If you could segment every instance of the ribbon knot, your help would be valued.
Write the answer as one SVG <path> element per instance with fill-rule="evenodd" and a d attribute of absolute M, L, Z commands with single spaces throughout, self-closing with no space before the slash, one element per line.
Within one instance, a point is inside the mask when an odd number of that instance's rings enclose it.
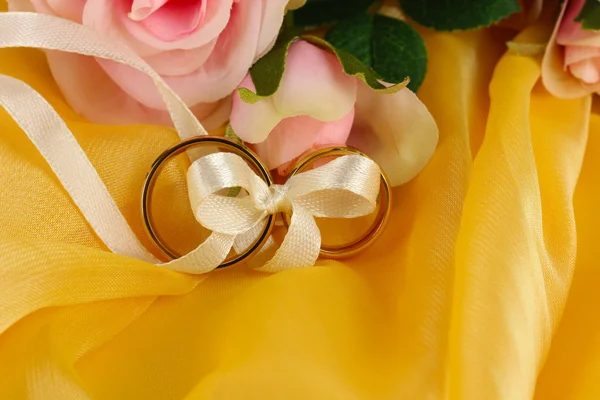
<path fill-rule="evenodd" d="M 291 203 L 287 196 L 287 186 L 283 185 L 273 184 L 268 189 L 268 194 L 266 197 L 262 198 L 257 201 L 257 208 L 266 212 L 271 215 L 281 212 L 289 212 L 291 208 Z"/>
<path fill-rule="evenodd" d="M 206 269 L 216 268 L 228 255 L 236 240 L 247 243 L 260 233 L 258 228 L 264 225 L 266 216 L 280 212 L 291 213 L 291 219 L 287 234 L 272 258 L 260 270 L 273 271 L 314 265 L 319 255 L 321 243 L 321 236 L 314 217 L 337 218 L 356 218 L 374 212 L 380 187 L 380 170 L 378 165 L 369 158 L 358 155 L 342 156 L 322 166 L 293 176 L 283 185 L 267 185 L 236 153 L 211 153 L 193 162 L 187 173 L 188 191 L 193 212 L 198 222 L 213 232 L 204 244 L 210 249 L 210 265 L 206 265 Z M 236 197 L 222 195 L 223 189 L 240 186 L 248 194 Z"/>

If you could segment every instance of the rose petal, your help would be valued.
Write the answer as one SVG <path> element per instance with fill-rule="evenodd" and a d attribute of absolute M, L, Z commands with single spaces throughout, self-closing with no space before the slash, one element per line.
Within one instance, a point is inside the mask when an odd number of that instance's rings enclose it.
<path fill-rule="evenodd" d="M 380 94 L 361 84 L 358 91 L 355 122 L 349 140 L 349 144 L 363 151 L 374 159 L 387 174 L 392 186 L 400 185 L 414 178 L 425 166 L 435 151 L 438 140 L 438 128 L 432 116 L 424 105 L 413 92 L 406 88 L 394 94 Z"/>
<path fill-rule="evenodd" d="M 585 46 L 600 47 L 600 35 L 598 35 L 598 31 L 582 29 L 582 23 L 573 21 L 579 14 L 584 4 L 585 0 L 566 0 L 563 5 L 562 10 L 557 23 L 558 29 L 556 37 L 556 42 L 560 45 L 570 45 Z"/>
<path fill-rule="evenodd" d="M 355 117 L 355 110 L 353 107 L 348 114 L 340 119 L 341 120 L 326 123 L 319 132 L 313 146 L 315 148 L 324 147 L 322 146 L 338 145 L 342 146 L 347 143 Z"/>
<path fill-rule="evenodd" d="M 565 59 L 564 48 L 558 44 L 556 38 L 562 22 L 565 20 L 565 14 L 568 3 L 562 10 L 545 51 L 542 62 L 542 81 L 547 90 L 556 97 L 565 98 L 575 98 L 583 96 L 590 93 L 589 89 L 583 86 L 581 81 L 573 76 L 566 68 L 564 63 Z"/>
<path fill-rule="evenodd" d="M 345 74 L 336 56 L 305 41 L 297 41 L 291 45 L 287 57 L 285 71 L 279 89 L 273 96 L 274 104 L 282 115 L 291 116 L 307 115 L 324 122 L 336 121 L 348 114 L 353 107 L 356 100 L 357 86 L 357 79 Z"/>
<path fill-rule="evenodd" d="M 207 131 L 211 132 L 217 129 L 224 129 L 226 123 L 230 118 L 232 103 L 232 96 L 227 97 L 214 103 L 200 103 L 189 108 L 192 112 L 199 120 Z M 162 124 L 172 126 L 173 124 L 171 118 L 167 114 L 168 124 Z"/>
<path fill-rule="evenodd" d="M 566 0 L 563 6 L 557 23 L 558 29 L 556 40 L 559 45 L 593 45 L 598 44 L 598 36 L 596 32 L 584 30 L 582 29 L 581 22 L 575 22 L 574 20 L 579 14 L 586 0 Z"/>
<path fill-rule="evenodd" d="M 273 169 L 296 158 L 310 149 L 322 147 L 326 145 L 345 145 L 351 130 L 354 118 L 354 108 L 348 114 L 337 121 L 329 122 L 322 122 L 308 116 L 300 116 L 283 119 L 271 132 L 265 141 L 254 146 L 255 151 L 267 165 L 269 169 Z"/>
<path fill-rule="evenodd" d="M 575 77 L 581 80 L 585 84 L 592 85 L 597 83 L 600 79 L 600 74 L 598 70 L 598 66 L 594 59 L 586 59 L 573 63 L 568 66 L 569 71 Z"/>
<path fill-rule="evenodd" d="M 595 58 L 600 57 L 600 47 L 578 46 L 574 46 L 570 45 L 565 47 L 564 52 L 564 61 L 565 65 L 569 65 L 578 62 Z"/>
<path fill-rule="evenodd" d="M 172 122 L 166 110 L 162 112 L 147 108 L 137 102 L 120 89 L 101 68 L 94 58 L 66 52 L 48 51 L 47 56 L 52 73 L 65 98 L 74 110 L 85 118 L 92 122 L 107 124 L 155 124 L 171 126 Z M 230 103 L 227 99 L 217 103 L 209 104 L 202 104 L 191 109 L 208 131 L 216 129 L 227 120 L 230 108 Z"/>
<path fill-rule="evenodd" d="M 210 56 L 216 45 L 217 41 L 215 40 L 198 48 L 190 50 L 174 50 L 162 52 L 161 53 L 145 57 L 145 61 L 161 76 L 168 76 L 187 75 L 192 73 L 201 68 Z"/>
<path fill-rule="evenodd" d="M 246 142 L 251 143 L 258 143 L 264 141 L 277 124 L 285 117 L 276 110 L 271 97 L 262 100 L 254 104 L 248 104 L 243 101 L 236 92 L 234 93 L 230 121 L 231 126 L 237 135 Z M 246 75 L 240 86 L 255 91 L 255 87 L 250 76 Z"/>
<path fill-rule="evenodd" d="M 208 1 L 204 0 L 171 0 L 148 14 L 142 21 L 143 26 L 157 38 L 166 42 L 172 42 L 186 38 L 193 33 L 198 30 L 200 24 L 204 19 L 206 15 Z M 134 6 L 138 2 L 142 1 L 146 2 L 149 0 L 134 0 Z"/>
<path fill-rule="evenodd" d="M 154 55 L 162 51 L 140 41 L 131 35 L 120 20 L 127 19 L 126 15 L 128 11 L 126 3 L 120 0 L 87 0 L 83 10 L 82 23 L 87 26 L 91 27 L 109 37 L 125 43 L 135 51 L 139 56 L 144 57 Z"/>
<path fill-rule="evenodd" d="M 81 19 L 86 0 L 31 0 L 31 3 L 37 12 L 59 16 L 63 18 L 71 20 L 75 22 L 81 23 Z M 10 11 L 16 11 L 12 7 Z M 19 11 L 28 11 L 23 9 Z"/>
<path fill-rule="evenodd" d="M 230 19 L 230 12 L 240 4 L 253 2 L 245 0 L 232 6 L 234 0 L 204 0 L 206 5 L 201 24 L 197 25 L 195 29 L 190 30 L 189 26 L 194 24 L 194 14 L 189 20 L 191 9 L 183 10 L 182 3 L 177 2 L 172 6 L 166 8 L 166 13 L 162 15 L 158 9 L 153 24 L 160 22 L 157 31 L 150 29 L 143 23 L 137 22 L 127 17 L 127 13 L 120 14 L 121 22 L 127 31 L 139 41 L 159 50 L 193 49 L 206 44 L 216 39 L 227 26 Z M 156 32 L 173 39 L 171 29 L 178 30 L 186 24 L 188 33 L 173 40 L 163 40 Z M 192 4 L 190 0 L 186 0 L 185 4 L 198 5 L 198 0 Z"/>
<path fill-rule="evenodd" d="M 142 21 L 170 0 L 134 0 L 131 6 L 131 11 L 128 15 L 129 18 L 135 21 Z"/>
<path fill-rule="evenodd" d="M 260 34 L 258 39 L 257 50 L 258 58 L 267 52 L 274 44 L 282 24 L 285 11 L 288 0 L 260 0 L 262 3 L 262 20 Z"/>
<path fill-rule="evenodd" d="M 261 15 L 261 10 L 250 1 L 241 1 L 235 3 L 231 11 L 231 17 L 227 26 L 220 36 L 213 52 L 201 70 L 194 73 L 205 93 L 198 94 L 200 100 L 205 102 L 213 98 L 220 98 L 230 94 L 240 83 L 253 63 L 256 52 L 256 39 L 260 31 Z M 175 81 L 169 83 L 176 85 Z"/>

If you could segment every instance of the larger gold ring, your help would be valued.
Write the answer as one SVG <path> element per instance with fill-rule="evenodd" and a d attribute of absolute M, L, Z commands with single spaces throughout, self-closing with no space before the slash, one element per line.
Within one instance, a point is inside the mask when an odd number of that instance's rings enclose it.
<path fill-rule="evenodd" d="M 143 186 L 141 203 L 142 215 L 146 232 L 154 243 L 166 257 L 173 259 L 183 256 L 170 247 L 161 237 L 156 230 L 153 222 L 150 205 L 152 200 L 152 192 L 158 175 L 168 160 L 180 154 L 191 147 L 218 145 L 241 157 L 250 164 L 250 165 L 269 186 L 273 183 L 269 170 L 265 167 L 256 154 L 242 145 L 223 137 L 211 136 L 199 136 L 182 141 L 163 152 L 154 162 L 147 176 Z M 275 222 L 275 215 L 269 215 L 265 227 L 260 235 L 251 246 L 242 253 L 224 261 L 218 268 L 230 266 L 247 258 L 259 250 L 269 237 Z"/>
<path fill-rule="evenodd" d="M 377 214 L 373 223 L 366 234 L 354 241 L 346 245 L 333 247 L 321 246 L 320 255 L 325 258 L 337 259 L 347 257 L 355 254 L 363 250 L 372 244 L 382 233 L 388 221 L 391 210 L 392 199 L 391 188 L 387 177 L 381 169 L 380 180 L 381 178 L 381 189 L 379 194 Z M 348 147 L 329 147 L 314 151 L 296 163 L 289 175 L 290 178 L 295 175 L 301 173 L 316 161 L 322 158 L 349 155 L 359 155 L 369 158 L 367 155 L 356 149 Z M 288 227 L 289 225 L 290 216 L 284 215 L 284 221 Z"/>

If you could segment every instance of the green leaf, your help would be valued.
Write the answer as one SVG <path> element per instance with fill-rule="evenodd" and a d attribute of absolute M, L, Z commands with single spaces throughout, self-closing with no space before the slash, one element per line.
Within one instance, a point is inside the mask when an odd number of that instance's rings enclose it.
<path fill-rule="evenodd" d="M 503 19 L 516 12 L 520 11 L 519 0 L 456 0 L 452 1 L 444 0 L 398 0 L 405 14 L 421 25 L 439 30 L 447 31 L 473 29 L 489 26 Z"/>
<path fill-rule="evenodd" d="M 304 40 L 309 42 L 335 54 L 340 62 L 342 69 L 347 75 L 354 76 L 362 80 L 370 87 L 374 90 L 384 93 L 395 93 L 408 85 L 410 79 L 406 78 L 400 82 L 388 87 L 380 83 L 381 77 L 370 68 L 349 52 L 336 48 L 323 39 L 313 36 L 303 35 L 298 36 L 278 45 L 266 55 L 254 64 L 250 70 L 250 75 L 255 86 L 256 92 L 246 88 L 240 88 L 237 90 L 240 97 L 243 101 L 250 104 L 254 104 L 259 101 L 274 94 L 278 90 L 284 72 L 287 55 L 290 45 L 297 40 Z"/>
<path fill-rule="evenodd" d="M 230 124 L 227 124 L 225 132 L 225 137 L 239 144 L 244 145 L 244 143 L 235 133 L 233 129 Z"/>
<path fill-rule="evenodd" d="M 411 26 L 400 20 L 380 15 L 372 15 L 363 13 L 343 21 L 331 28 L 327 33 L 326 38 L 335 48 L 340 49 L 352 54 L 363 63 L 369 66 L 385 81 L 391 83 L 401 82 L 407 75 L 411 78 L 408 87 L 415 92 L 423 81 L 427 67 L 427 53 L 424 41 L 418 32 L 414 30 Z"/>
<path fill-rule="evenodd" d="M 586 1 L 581 11 L 574 21 L 582 23 L 582 28 L 586 30 L 600 30 L 600 2 L 597 0 L 586 0 Z"/>
<path fill-rule="evenodd" d="M 314 28 L 330 24 L 349 17 L 357 13 L 362 13 L 371 7 L 377 0 L 319 0 L 309 1 L 302 7 L 294 11 L 293 10 L 295 26 L 306 28 Z"/>
<path fill-rule="evenodd" d="M 279 43 L 268 53 L 256 62 L 251 68 L 249 72 L 256 89 L 256 93 L 246 88 L 239 88 L 238 93 L 241 99 L 246 103 L 253 104 L 266 97 L 273 95 L 277 90 L 281 81 L 285 67 L 285 60 L 290 46 L 297 37 L 297 35 L 283 42 Z"/>
<path fill-rule="evenodd" d="M 240 193 L 242 188 L 238 186 L 234 187 L 229 188 L 229 190 L 226 196 L 229 197 L 237 197 Z"/>
<path fill-rule="evenodd" d="M 353 54 L 355 57 L 366 65 L 373 67 L 372 56 L 373 17 L 372 15 L 366 13 L 362 13 L 347 19 L 335 25 L 326 32 L 325 39 L 335 47 Z"/>

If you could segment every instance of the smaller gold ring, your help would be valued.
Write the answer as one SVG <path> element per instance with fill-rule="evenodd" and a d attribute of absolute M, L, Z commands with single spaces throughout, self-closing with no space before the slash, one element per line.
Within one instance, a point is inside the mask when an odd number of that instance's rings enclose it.
<path fill-rule="evenodd" d="M 391 210 L 392 199 L 391 188 L 388 179 L 382 169 L 380 177 L 382 188 L 379 195 L 379 205 L 377 211 L 377 215 L 375 220 L 366 234 L 347 245 L 332 247 L 321 246 L 320 255 L 325 258 L 335 259 L 344 258 L 355 254 L 363 250 L 372 244 L 382 233 L 388 221 Z M 297 162 L 289 175 L 289 178 L 304 171 L 306 168 L 319 159 L 332 156 L 359 155 L 371 159 L 367 155 L 356 149 L 348 147 L 329 147 L 314 151 Z M 284 218 L 285 226 L 289 226 L 290 220 L 290 216 L 285 213 Z"/>
<path fill-rule="evenodd" d="M 165 151 L 155 160 L 146 178 L 143 186 L 141 202 L 142 216 L 147 234 L 165 256 L 174 260 L 183 256 L 173 249 L 163 240 L 154 227 L 150 206 L 152 198 L 152 193 L 157 177 L 168 160 L 180 154 L 186 150 L 192 147 L 212 145 L 219 145 L 242 157 L 246 161 L 258 172 L 260 177 L 270 186 L 273 182 L 269 171 L 260 160 L 257 155 L 247 148 L 242 145 L 223 137 L 213 136 L 199 136 L 184 140 L 176 144 Z M 218 268 L 224 268 L 240 262 L 249 257 L 262 247 L 270 235 L 275 222 L 275 216 L 270 214 L 267 218 L 267 222 L 261 234 L 252 245 L 242 253 L 237 255 L 230 259 L 224 261 Z"/>

